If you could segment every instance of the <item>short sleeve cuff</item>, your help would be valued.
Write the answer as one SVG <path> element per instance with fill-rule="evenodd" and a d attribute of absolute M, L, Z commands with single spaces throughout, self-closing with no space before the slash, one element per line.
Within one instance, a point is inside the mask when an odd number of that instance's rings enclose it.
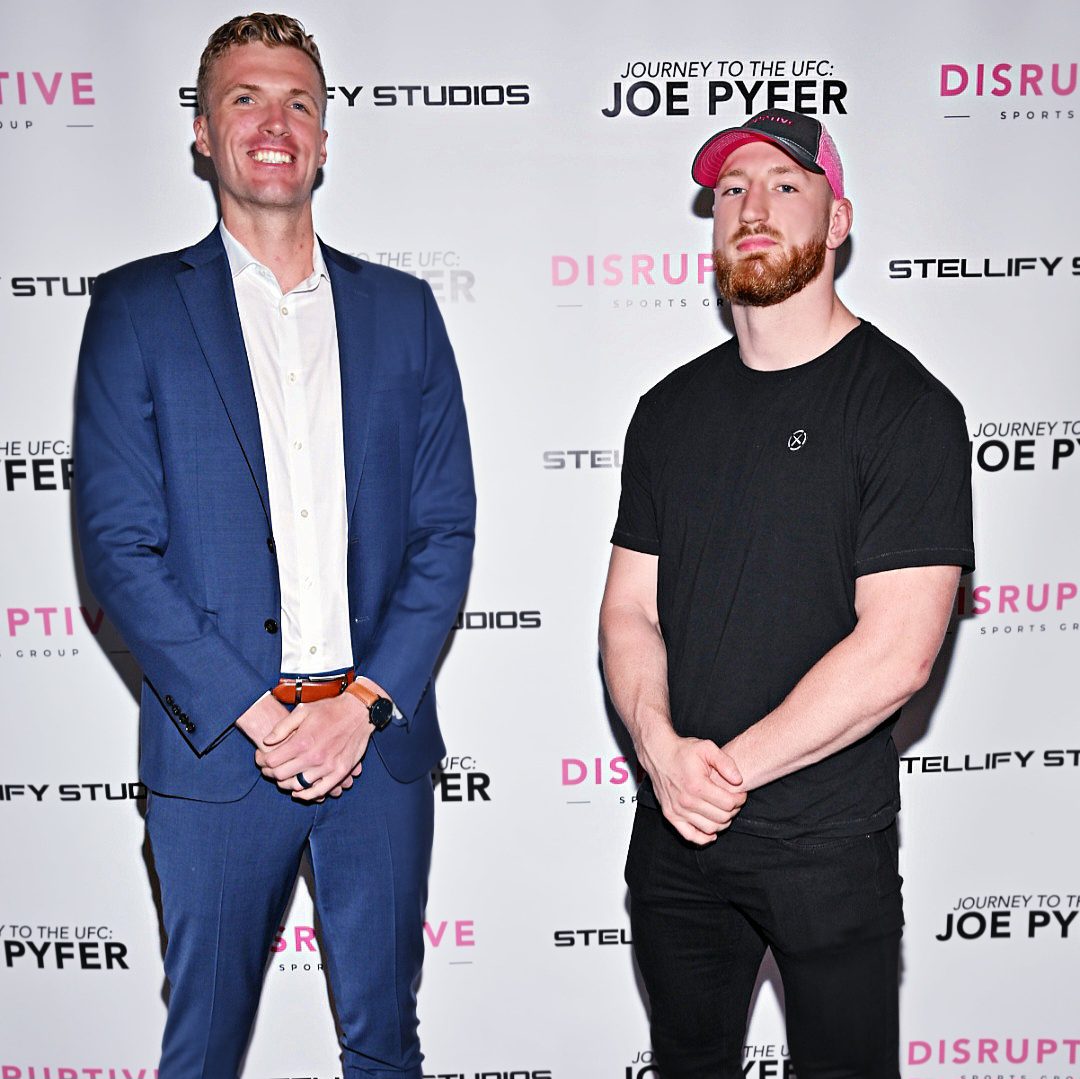
<path fill-rule="evenodd" d="M 652 555 L 659 555 L 659 543 L 655 540 L 631 534 L 617 529 L 611 537 L 611 544 L 637 552 Z"/>
<path fill-rule="evenodd" d="M 971 573 L 975 566 L 974 550 L 967 548 L 930 547 L 906 549 L 887 552 L 858 560 L 855 564 L 855 573 L 856 577 L 897 569 L 945 565 L 960 566 L 962 574 Z"/>

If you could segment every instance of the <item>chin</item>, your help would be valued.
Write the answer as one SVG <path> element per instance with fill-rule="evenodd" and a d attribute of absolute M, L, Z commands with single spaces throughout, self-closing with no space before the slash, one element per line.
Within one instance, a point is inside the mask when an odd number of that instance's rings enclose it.
<path fill-rule="evenodd" d="M 767 307 L 776 305 L 796 294 L 818 277 L 824 267 L 826 252 L 825 237 L 821 236 L 805 245 L 787 251 L 779 246 L 766 252 L 753 252 L 736 260 L 716 259 L 718 291 L 730 303 L 754 307 Z"/>

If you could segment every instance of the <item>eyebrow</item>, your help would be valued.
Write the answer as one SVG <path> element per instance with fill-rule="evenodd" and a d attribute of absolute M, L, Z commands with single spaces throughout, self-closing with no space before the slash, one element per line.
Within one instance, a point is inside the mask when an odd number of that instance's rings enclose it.
<path fill-rule="evenodd" d="M 792 174 L 805 171 L 794 165 L 779 164 L 771 167 L 767 170 L 767 174 L 771 175 L 778 174 Z M 740 168 L 726 170 L 718 179 L 718 183 L 722 180 L 732 177 L 748 178 L 746 171 Z"/>
<path fill-rule="evenodd" d="M 241 83 L 237 83 L 225 89 L 224 94 L 230 94 L 242 90 L 257 92 L 263 91 L 263 87 L 255 84 Z M 293 88 L 288 91 L 287 97 L 305 96 L 317 104 L 317 100 L 311 92 L 304 88 Z"/>

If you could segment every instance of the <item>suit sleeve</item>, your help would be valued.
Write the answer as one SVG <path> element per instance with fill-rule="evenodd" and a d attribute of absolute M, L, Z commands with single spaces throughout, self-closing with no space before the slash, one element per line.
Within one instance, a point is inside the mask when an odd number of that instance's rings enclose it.
<path fill-rule="evenodd" d="M 407 719 L 412 717 L 428 686 L 468 583 L 474 539 L 475 497 L 469 440 L 460 380 L 447 332 L 428 283 L 422 285 L 423 307 L 424 365 L 417 444 L 412 475 L 405 554 L 402 568 L 373 637 L 369 654 L 361 658 L 359 671 L 384 688 Z"/>
<path fill-rule="evenodd" d="M 75 405 L 75 486 L 77 527 L 86 577 L 92 590 L 123 637 L 162 704 L 162 723 L 169 719 L 200 756 L 212 748 L 237 719 L 267 688 L 256 669 L 218 632 L 210 616 L 193 601 L 166 563 L 171 531 L 153 395 L 137 333 L 121 288 L 106 277 L 97 281 L 89 309 L 80 352 Z"/>

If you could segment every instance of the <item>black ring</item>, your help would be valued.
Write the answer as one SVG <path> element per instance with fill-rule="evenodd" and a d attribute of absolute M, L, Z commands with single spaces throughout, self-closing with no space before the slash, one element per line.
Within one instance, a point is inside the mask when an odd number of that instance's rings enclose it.
<path fill-rule="evenodd" d="M 313 784 L 305 778 L 302 772 L 296 774 L 297 781 L 303 789 L 307 789 L 311 788 Z"/>

